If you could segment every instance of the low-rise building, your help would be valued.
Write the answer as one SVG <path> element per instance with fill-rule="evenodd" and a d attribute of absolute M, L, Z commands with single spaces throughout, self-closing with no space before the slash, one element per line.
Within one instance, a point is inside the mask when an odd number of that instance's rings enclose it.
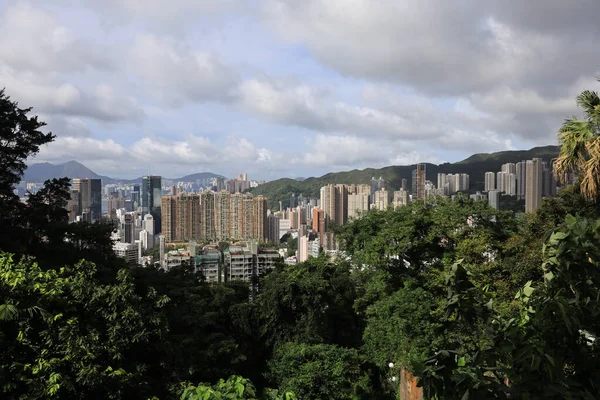
<path fill-rule="evenodd" d="M 219 250 L 212 248 L 205 248 L 199 252 L 194 258 L 196 270 L 202 272 L 207 282 L 218 283 L 223 282 L 224 279 L 222 265 L 223 267 L 222 255 Z"/>
<path fill-rule="evenodd" d="M 117 242 L 113 244 L 113 249 L 116 255 L 126 260 L 127 263 L 134 265 L 138 263 L 138 243 L 131 243 Z"/>

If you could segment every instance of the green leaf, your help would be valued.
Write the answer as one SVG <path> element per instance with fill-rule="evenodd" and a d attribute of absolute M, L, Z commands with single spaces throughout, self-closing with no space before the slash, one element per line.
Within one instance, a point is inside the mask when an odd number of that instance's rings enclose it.
<path fill-rule="evenodd" d="M 18 314 L 18 309 L 14 305 L 8 304 L 1 304 L 0 307 L 0 320 L 6 320 L 4 321 L 12 320 L 16 319 L 16 318 Z"/>
<path fill-rule="evenodd" d="M 465 357 L 459 357 L 457 361 L 457 365 L 460 367 L 462 367 L 466 365 L 466 361 Z"/>

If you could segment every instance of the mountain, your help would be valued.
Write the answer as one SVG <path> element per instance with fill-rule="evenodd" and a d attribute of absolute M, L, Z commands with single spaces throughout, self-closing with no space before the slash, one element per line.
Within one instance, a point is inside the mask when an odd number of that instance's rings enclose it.
<path fill-rule="evenodd" d="M 99 175 L 94 172 L 81 163 L 74 161 L 70 161 L 63 164 L 56 165 L 48 163 L 38 163 L 28 166 L 22 179 L 27 182 L 36 182 L 41 183 L 49 179 L 65 177 L 72 177 L 96 179 L 102 179 L 104 183 L 112 183 L 113 179 L 111 178 Z"/>
<path fill-rule="evenodd" d="M 372 177 L 377 178 L 381 177 L 389 183 L 391 189 L 396 190 L 401 187 L 402 179 L 406 179 L 408 187 L 411 188 L 412 172 L 416 165 L 407 166 L 390 166 L 378 169 L 371 168 L 326 174 L 320 177 L 311 177 L 302 181 L 286 178 L 273 181 L 264 184 L 250 190 L 253 194 L 266 196 L 269 200 L 269 205 L 272 209 L 278 207 L 278 202 L 282 201 L 284 207 L 288 207 L 291 194 L 302 194 L 309 197 L 318 197 L 320 188 L 331 183 L 349 184 L 354 183 L 358 184 L 369 183 Z M 471 191 L 483 190 L 485 172 L 491 171 L 498 172 L 502 164 L 513 163 L 534 158 L 541 158 L 547 162 L 558 156 L 559 146 L 545 146 L 533 148 L 529 150 L 507 151 L 485 154 L 476 154 L 464 160 L 454 163 L 446 163 L 439 165 L 426 163 L 426 178 L 437 184 L 437 173 L 469 173 Z"/>
<path fill-rule="evenodd" d="M 201 172 L 203 173 L 198 173 L 187 175 L 183 177 L 174 179 L 170 179 L 173 181 L 178 182 L 194 182 L 197 180 L 209 179 L 214 178 L 225 178 L 221 175 L 220 175 L 208 172 Z"/>
<path fill-rule="evenodd" d="M 22 180 L 26 182 L 32 182 L 41 183 L 49 179 L 65 177 L 74 178 L 79 178 L 102 179 L 102 184 L 119 183 L 117 182 L 128 184 L 141 182 L 141 177 L 134 179 L 127 179 L 113 178 L 106 176 L 99 175 L 82 164 L 76 161 L 70 161 L 63 164 L 56 165 L 49 163 L 41 163 L 31 164 L 26 170 Z M 180 178 L 162 178 L 166 181 L 179 182 L 194 182 L 199 179 L 207 179 L 215 177 L 223 177 L 220 175 L 208 172 L 204 172 L 187 175 Z"/>

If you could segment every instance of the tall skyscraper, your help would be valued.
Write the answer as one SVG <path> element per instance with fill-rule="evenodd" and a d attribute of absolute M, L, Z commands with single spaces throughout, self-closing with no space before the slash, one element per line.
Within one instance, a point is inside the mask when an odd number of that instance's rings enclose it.
<path fill-rule="evenodd" d="M 74 178 L 72 184 L 72 188 L 79 193 L 79 209 L 78 214 L 80 215 L 86 213 L 91 216 L 91 221 L 96 221 L 101 219 L 102 213 L 102 202 L 101 179 Z"/>
<path fill-rule="evenodd" d="M 308 260 L 308 237 L 304 236 L 302 236 L 298 238 L 298 258 L 297 260 L 299 263 L 304 262 Z"/>
<path fill-rule="evenodd" d="M 122 241 L 126 243 L 134 243 L 135 239 L 137 239 L 134 234 L 134 216 L 128 213 L 123 216 L 122 232 L 123 234 Z"/>
<path fill-rule="evenodd" d="M 230 193 L 226 190 L 215 193 L 215 222 L 214 222 L 216 237 L 217 240 L 223 240 L 231 238 L 229 230 L 230 197 Z"/>
<path fill-rule="evenodd" d="M 254 199 L 252 194 L 244 194 L 243 203 L 244 201 L 243 216 L 244 221 L 243 224 L 243 236 L 245 239 L 254 238 L 255 228 L 255 219 Z"/>
<path fill-rule="evenodd" d="M 385 210 L 391 205 L 392 199 L 392 192 L 391 192 L 384 188 L 375 192 L 375 201 L 373 205 L 373 208 L 381 210 Z"/>
<path fill-rule="evenodd" d="M 164 236 L 166 242 L 171 242 L 177 240 L 176 235 L 177 213 L 175 199 L 175 195 L 166 195 L 161 198 L 161 214 L 162 218 L 161 223 L 161 232 Z"/>
<path fill-rule="evenodd" d="M 241 193 L 237 193 L 230 197 L 229 230 L 232 238 L 239 239 L 246 239 L 245 234 L 243 227 L 244 223 L 244 198 Z"/>
<path fill-rule="evenodd" d="M 515 174 L 516 172 L 516 187 L 517 199 L 521 200 L 525 199 L 526 191 L 526 166 L 527 164 L 525 160 L 520 162 L 516 163 Z"/>
<path fill-rule="evenodd" d="M 75 221 L 78 215 L 80 215 L 80 193 L 76 190 L 70 190 L 70 196 L 67 205 L 67 210 L 69 214 L 69 222 L 71 223 Z"/>
<path fill-rule="evenodd" d="M 409 195 L 407 191 L 403 189 L 394 192 L 393 203 L 393 204 L 395 208 L 408 205 L 409 203 Z"/>
<path fill-rule="evenodd" d="M 555 179 L 553 174 L 552 165 L 545 161 L 542 161 L 542 197 L 552 197 L 556 196 L 556 191 L 557 183 Z"/>
<path fill-rule="evenodd" d="M 403 178 L 401 181 L 401 189 L 407 191 L 408 191 L 407 180 L 408 179 Z"/>
<path fill-rule="evenodd" d="M 370 194 L 368 193 L 355 193 L 351 194 L 348 194 L 348 219 L 355 218 L 359 216 L 360 214 L 365 212 L 369 210 Z"/>
<path fill-rule="evenodd" d="M 295 208 L 297 204 L 296 199 L 296 197 L 294 193 L 292 193 L 292 195 L 290 197 L 289 207 L 291 208 Z"/>
<path fill-rule="evenodd" d="M 148 233 L 147 238 L 147 244 L 148 248 L 154 248 L 155 242 L 154 220 L 151 214 L 148 214 L 143 217 L 142 226 L 143 230 L 144 230 Z"/>
<path fill-rule="evenodd" d="M 267 238 L 268 230 L 267 216 L 268 202 L 266 197 L 262 196 L 258 196 L 253 199 L 254 209 L 254 224 L 255 222 L 254 230 L 254 234 L 253 239 L 264 242 Z"/>
<path fill-rule="evenodd" d="M 488 203 L 491 207 L 495 209 L 499 209 L 500 199 L 500 191 L 498 190 L 490 190 L 488 193 Z"/>
<path fill-rule="evenodd" d="M 161 224 L 161 208 L 162 186 L 162 180 L 160 176 L 153 176 L 151 175 L 142 177 L 141 196 L 142 215 L 144 216 L 149 212 L 153 217 L 155 234 L 160 233 L 162 227 Z"/>
<path fill-rule="evenodd" d="M 413 199 L 425 199 L 425 191 L 426 169 L 426 164 L 417 163 L 415 171 L 414 169 L 412 175 L 412 179 Z"/>
<path fill-rule="evenodd" d="M 207 240 L 211 241 L 216 239 L 215 224 L 215 196 L 214 192 L 210 191 L 205 191 L 200 194 L 200 239 Z"/>
<path fill-rule="evenodd" d="M 280 219 L 279 215 L 275 214 L 270 214 L 268 217 L 268 239 L 270 243 L 279 243 L 280 233 L 279 225 L 280 221 Z"/>
<path fill-rule="evenodd" d="M 485 175 L 485 182 L 484 191 L 488 192 L 492 190 L 495 190 L 496 187 L 495 182 L 496 178 L 494 172 L 486 172 Z"/>
<path fill-rule="evenodd" d="M 541 204 L 542 194 L 542 160 L 538 158 L 534 158 L 533 160 L 528 160 L 526 166 L 526 185 L 525 208 L 525 212 L 533 212 L 537 210 Z"/>
<path fill-rule="evenodd" d="M 102 186 L 101 179 L 89 179 L 90 185 L 90 208 L 92 216 L 92 221 L 99 221 L 102 217 Z"/>
<path fill-rule="evenodd" d="M 338 184 L 334 186 L 336 191 L 335 216 L 335 221 L 340 227 L 346 224 L 348 217 L 348 190 L 346 184 Z M 384 185 L 384 181 L 380 178 L 379 184 Z"/>

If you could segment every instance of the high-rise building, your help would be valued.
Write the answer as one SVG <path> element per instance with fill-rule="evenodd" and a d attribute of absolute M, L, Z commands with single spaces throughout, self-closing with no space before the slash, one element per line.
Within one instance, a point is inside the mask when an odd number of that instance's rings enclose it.
<path fill-rule="evenodd" d="M 296 199 L 296 197 L 294 193 L 292 193 L 290 197 L 289 206 L 291 208 L 295 208 L 297 204 Z"/>
<path fill-rule="evenodd" d="M 243 227 L 243 236 L 245 239 L 254 238 L 255 226 L 256 219 L 255 214 L 254 199 L 252 194 L 244 194 L 244 207 L 243 212 L 244 210 L 243 220 L 244 218 Z"/>
<path fill-rule="evenodd" d="M 200 239 L 200 195 L 189 193 L 179 193 L 175 198 L 177 216 L 176 229 L 176 236 L 178 240 L 185 241 L 192 241 Z"/>
<path fill-rule="evenodd" d="M 418 163 L 415 170 L 413 170 L 412 177 L 412 183 L 413 199 L 425 199 L 425 192 L 426 170 L 426 165 L 424 164 Z"/>
<path fill-rule="evenodd" d="M 335 223 L 340 226 L 342 226 L 346 224 L 348 217 L 348 190 L 346 184 L 338 184 L 334 186 L 336 191 L 335 216 Z M 384 185 L 382 178 L 378 183 Z"/>
<path fill-rule="evenodd" d="M 488 192 L 496 189 L 495 180 L 496 180 L 495 173 L 493 172 L 486 172 L 485 175 L 485 180 L 484 191 Z"/>
<path fill-rule="evenodd" d="M 296 209 L 290 209 L 289 215 L 290 225 L 291 229 L 298 229 L 299 223 L 298 213 L 297 213 Z"/>
<path fill-rule="evenodd" d="M 408 179 L 403 178 L 401 181 L 401 189 L 405 191 L 408 191 L 407 180 Z"/>
<path fill-rule="evenodd" d="M 168 195 L 161 198 L 161 217 L 162 215 L 161 224 L 161 232 L 164 236 L 166 242 L 171 242 L 176 240 L 176 231 L 177 215 L 176 204 L 174 195 Z"/>
<path fill-rule="evenodd" d="M 557 183 L 554 177 L 552 166 L 548 162 L 544 161 L 542 164 L 542 197 L 552 197 L 556 196 Z"/>
<path fill-rule="evenodd" d="M 76 190 L 70 190 L 70 196 L 67 205 L 67 210 L 69 214 L 69 221 L 70 223 L 75 221 L 78 215 L 80 215 L 79 211 L 80 209 L 80 193 Z"/>
<path fill-rule="evenodd" d="M 215 218 L 214 222 L 216 237 L 217 240 L 223 240 L 231 238 L 229 230 L 230 206 L 230 194 L 227 190 L 223 190 L 214 194 L 215 202 Z"/>
<path fill-rule="evenodd" d="M 488 192 L 488 203 L 491 207 L 495 209 L 499 209 L 500 199 L 500 191 L 498 190 L 491 190 L 489 191 Z"/>
<path fill-rule="evenodd" d="M 320 188 L 320 199 L 321 207 L 325 213 L 325 217 L 328 221 L 333 222 L 335 221 L 335 212 L 336 192 L 335 187 L 332 183 L 326 186 Z"/>
<path fill-rule="evenodd" d="M 134 234 L 134 215 L 128 213 L 123 216 L 122 231 L 123 236 L 122 237 L 122 242 L 127 243 L 134 243 L 136 238 Z"/>
<path fill-rule="evenodd" d="M 275 214 L 271 214 L 267 217 L 268 221 L 268 241 L 271 243 L 279 243 L 280 235 L 280 219 L 279 215 Z"/>
<path fill-rule="evenodd" d="M 188 241 L 200 239 L 200 196 L 195 194 L 181 193 L 177 195 L 168 195 L 162 197 L 162 232 L 167 242 L 176 241 Z"/>
<path fill-rule="evenodd" d="M 526 166 L 526 185 L 525 208 L 525 212 L 534 212 L 541 205 L 542 193 L 542 160 L 538 158 L 534 158 L 533 160 L 528 160 Z"/>
<path fill-rule="evenodd" d="M 164 268 L 165 264 L 165 238 L 163 235 L 159 235 L 159 255 L 160 261 L 159 259 L 160 267 L 163 268 Z"/>
<path fill-rule="evenodd" d="M 84 213 L 91 215 L 91 220 L 94 221 L 100 220 L 102 215 L 102 200 L 101 179 L 74 178 L 72 184 L 72 188 L 79 193 L 79 209 L 78 214 L 80 215 Z"/>
<path fill-rule="evenodd" d="M 101 179 L 89 179 L 90 185 L 90 208 L 92 216 L 92 221 L 99 221 L 102 217 L 102 186 Z"/>
<path fill-rule="evenodd" d="M 375 201 L 373 205 L 373 208 L 381 210 L 385 210 L 391 205 L 392 199 L 392 192 L 391 192 L 384 188 L 375 192 Z"/>
<path fill-rule="evenodd" d="M 408 205 L 409 203 L 409 195 L 407 191 L 402 189 L 398 190 L 400 191 L 395 191 L 394 194 L 393 201 L 393 205 L 395 208 Z"/>
<path fill-rule="evenodd" d="M 143 217 L 142 226 L 143 230 L 144 230 L 148 233 L 147 238 L 147 248 L 154 248 L 155 242 L 154 220 L 151 214 L 148 214 Z"/>
<path fill-rule="evenodd" d="M 297 259 L 299 263 L 304 262 L 308 260 L 308 237 L 306 236 L 302 236 L 298 238 L 298 255 Z"/>
<path fill-rule="evenodd" d="M 253 198 L 254 220 L 254 234 L 253 239 L 264 242 L 266 241 L 268 233 L 267 213 L 268 205 L 268 201 L 266 197 L 260 195 Z"/>
<path fill-rule="evenodd" d="M 374 176 L 372 178 L 370 184 L 370 203 L 372 204 L 374 201 L 375 197 L 375 193 L 378 189 L 378 183 Z M 322 202 L 321 205 L 322 207 Z"/>
<path fill-rule="evenodd" d="M 514 163 L 506 163 L 501 166 L 501 172 L 504 172 L 508 174 L 516 174 L 516 164 Z"/>
<path fill-rule="evenodd" d="M 348 194 L 348 219 L 356 218 L 362 213 L 369 211 L 370 193 L 354 193 L 352 194 Z"/>
<path fill-rule="evenodd" d="M 153 216 L 154 222 L 154 228 L 155 234 L 160 233 L 162 227 L 161 220 L 161 208 L 162 186 L 162 180 L 160 176 L 153 176 L 151 175 L 142 177 L 141 196 L 142 215 L 149 213 Z"/>
<path fill-rule="evenodd" d="M 216 239 L 215 224 L 215 193 L 211 191 L 205 191 L 200 194 L 200 239 L 207 240 L 211 241 Z"/>
<path fill-rule="evenodd" d="M 526 161 L 523 161 L 516 163 L 516 187 L 517 199 L 521 200 L 525 199 L 526 191 Z"/>
<path fill-rule="evenodd" d="M 244 210 L 244 196 L 240 193 L 231 195 L 230 200 L 229 225 L 229 230 L 232 238 L 239 239 L 246 239 L 244 228 L 244 219 L 245 215 Z"/>

